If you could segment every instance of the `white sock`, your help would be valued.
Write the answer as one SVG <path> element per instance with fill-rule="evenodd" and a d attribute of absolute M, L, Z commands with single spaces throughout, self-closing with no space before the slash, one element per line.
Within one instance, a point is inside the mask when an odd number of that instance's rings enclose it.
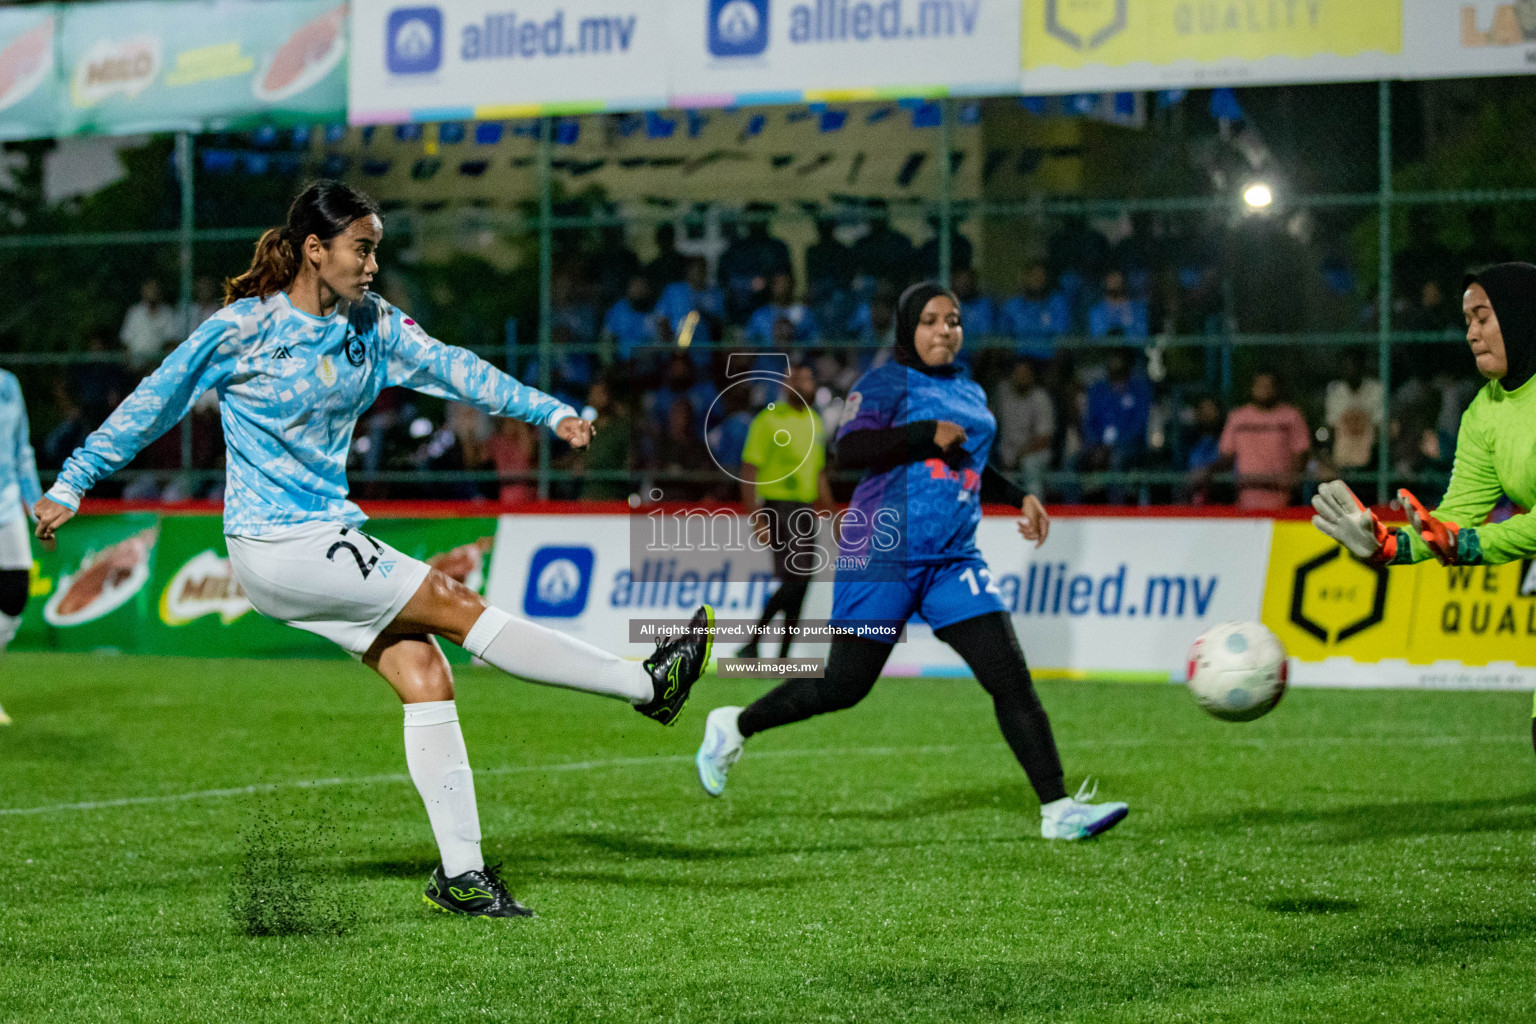
<path fill-rule="evenodd" d="M 17 633 L 21 621 L 19 617 L 15 617 L 0 613 L 0 654 L 5 651 L 9 643 Z"/>
<path fill-rule="evenodd" d="M 653 684 L 642 663 L 625 659 L 568 635 L 527 620 L 516 618 L 497 608 L 488 607 L 469 632 L 463 646 L 470 653 L 502 671 L 533 682 L 613 696 L 637 705 L 653 700 Z"/>
<path fill-rule="evenodd" d="M 440 852 L 445 876 L 452 878 L 467 871 L 484 869 L 480 846 L 481 835 L 472 776 L 454 700 L 408 704 L 404 706 L 404 723 L 406 758 L 409 773 L 424 802 Z"/>

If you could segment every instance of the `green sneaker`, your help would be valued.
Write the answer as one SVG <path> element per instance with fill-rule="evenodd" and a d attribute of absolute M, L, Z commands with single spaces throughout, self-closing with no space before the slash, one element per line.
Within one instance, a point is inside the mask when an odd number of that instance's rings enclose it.
<path fill-rule="evenodd" d="M 644 664 L 653 682 L 653 701 L 635 707 L 637 711 L 666 725 L 671 725 L 679 715 L 693 685 L 708 665 L 712 648 L 714 609 L 706 603 L 697 610 L 690 621 L 688 633 L 660 644 L 654 654 Z"/>
<path fill-rule="evenodd" d="M 429 879 L 423 899 L 429 905 L 444 912 L 487 918 L 533 917 L 533 912 L 515 899 L 499 876 L 499 865 L 476 871 L 469 871 L 450 879 L 439 864 Z"/>

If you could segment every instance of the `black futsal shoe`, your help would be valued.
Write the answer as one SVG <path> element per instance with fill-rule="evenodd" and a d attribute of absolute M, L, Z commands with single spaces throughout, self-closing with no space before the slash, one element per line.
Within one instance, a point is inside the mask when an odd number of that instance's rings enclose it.
<path fill-rule="evenodd" d="M 653 700 L 635 707 L 639 712 L 666 725 L 671 725 L 679 715 L 693 685 L 708 666 L 712 649 L 714 609 L 706 604 L 698 609 L 690 621 L 687 634 L 659 644 L 656 651 L 644 664 L 653 682 Z"/>
<path fill-rule="evenodd" d="M 533 917 L 533 912 L 515 899 L 499 876 L 499 866 L 469 871 L 452 878 L 446 877 L 440 864 L 429 879 L 423 899 L 429 905 L 443 912 L 490 918 Z"/>

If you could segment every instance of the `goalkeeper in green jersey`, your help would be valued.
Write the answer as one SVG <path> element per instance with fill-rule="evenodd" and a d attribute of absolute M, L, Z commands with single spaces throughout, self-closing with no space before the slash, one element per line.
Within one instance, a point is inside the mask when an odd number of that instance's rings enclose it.
<path fill-rule="evenodd" d="M 1377 566 L 1411 564 L 1434 557 L 1443 565 L 1499 564 L 1536 556 L 1536 515 L 1526 512 L 1492 525 L 1484 521 L 1503 495 L 1524 509 L 1536 509 L 1536 386 L 1530 383 L 1536 374 L 1536 264 L 1504 263 L 1465 277 L 1463 299 L 1468 341 L 1478 369 L 1487 380 L 1461 419 L 1451 480 L 1440 506 L 1431 514 L 1406 488 L 1398 492 L 1409 517 L 1409 528 L 1387 529 L 1340 480 L 1323 483 L 1314 499 L 1314 525 L 1366 563 Z M 1533 708 L 1533 741 L 1536 745 L 1536 712 Z"/>

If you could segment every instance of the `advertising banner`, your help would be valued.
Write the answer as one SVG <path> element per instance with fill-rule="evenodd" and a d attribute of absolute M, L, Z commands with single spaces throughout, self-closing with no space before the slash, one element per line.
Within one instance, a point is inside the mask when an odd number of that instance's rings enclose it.
<path fill-rule="evenodd" d="M 1006 94 L 1016 89 L 1019 10 L 1017 0 L 676 0 L 668 5 L 671 31 L 669 63 L 673 106 L 692 107 L 927 96 Z"/>
<path fill-rule="evenodd" d="M 1503 689 L 1530 689 L 1536 685 L 1536 578 L 1530 562 L 1501 566 L 1443 567 L 1431 561 L 1412 567 L 1372 569 L 1356 561 L 1306 523 L 1275 523 L 1262 620 L 1278 635 L 1293 657 L 1292 681 L 1304 685 Z"/>
<path fill-rule="evenodd" d="M 1182 681 L 1192 639 L 1222 621 L 1263 619 L 1292 655 L 1292 682 L 1298 685 L 1488 689 L 1536 688 L 1536 563 L 1445 568 L 1433 563 L 1378 571 L 1365 567 L 1303 521 L 1232 518 L 1058 518 L 1043 549 L 1022 543 L 1011 517 L 987 516 L 978 528 L 977 541 L 989 568 L 971 583 L 993 591 L 1010 612 L 1032 669 L 1044 677 Z M 723 620 L 755 620 L 773 589 L 771 559 L 767 551 L 637 553 L 631 516 L 586 514 L 371 520 L 367 531 L 475 589 L 497 606 L 633 658 L 644 657 L 654 646 L 631 627 L 631 620 L 682 620 L 706 600 Z M 60 533 L 58 551 L 38 556 L 16 649 L 223 657 L 344 657 L 335 645 L 256 614 L 231 571 L 218 516 L 135 514 L 79 517 Z M 966 674 L 963 662 L 920 621 L 912 621 L 886 670 L 901 676 Z M 809 623 L 831 617 L 831 572 L 812 584 L 802 616 Z M 826 643 L 797 643 L 796 657 L 824 657 Z M 729 657 L 746 638 L 717 637 L 717 654 Z M 451 661 L 468 660 L 459 648 L 444 644 Z"/>
<path fill-rule="evenodd" d="M 58 15 L 53 6 L 8 7 L 0 11 L 0 139 L 20 139 L 47 136 L 53 132 L 60 99 L 59 79 L 55 69 L 56 39 Z"/>
<path fill-rule="evenodd" d="M 1536 70 L 1536 7 L 1529 3 L 1504 0 L 1465 0 L 1459 3 L 1446 0 L 1407 0 L 1406 43 L 1410 60 L 1405 77 L 1422 78 L 1529 74 Z"/>
<path fill-rule="evenodd" d="M 37 553 L 29 605 L 15 642 L 16 649 L 74 651 L 110 650 L 136 654 L 243 657 L 345 657 L 343 652 L 328 641 L 256 614 L 231 569 L 218 516 L 137 514 L 77 517 L 59 536 L 56 553 Z M 478 591 L 484 590 L 497 523 L 491 518 L 369 521 L 368 532 Z M 468 661 L 461 649 L 445 644 L 450 660 Z"/>
<path fill-rule="evenodd" d="M 1023 0 L 1021 91 L 1032 94 L 1391 78 L 1402 76 L 1404 1 L 1358 2 L 1354 0 Z"/>
<path fill-rule="evenodd" d="M 1055 522 L 1048 545 L 1038 550 L 1021 542 L 1012 519 L 988 516 L 978 530 L 978 543 L 992 573 L 975 583 L 997 591 L 1013 615 L 1031 665 L 1048 674 L 1119 676 L 1166 681 L 1182 674 L 1189 643 L 1210 626 L 1226 620 L 1257 618 L 1262 599 L 1270 521 L 1237 519 L 1074 519 Z M 689 558 L 692 571 L 677 571 L 674 558 L 632 559 L 627 516 L 586 516 L 577 542 L 566 516 L 516 516 L 502 519 L 487 597 L 498 606 L 635 657 L 647 654 L 648 645 L 619 646 L 628 638 L 630 618 L 686 618 L 701 600 L 713 603 L 722 619 L 754 618 L 761 610 L 771 589 L 770 556 L 721 553 L 713 570 Z M 892 656 L 889 674 L 946 674 L 966 670 L 956 654 L 917 621 Z M 813 583 L 803 614 L 806 619 L 825 619 L 831 614 L 831 579 Z M 798 645 L 793 653 L 802 656 L 825 654 L 825 645 Z"/>
<path fill-rule="evenodd" d="M 539 0 L 511 5 L 493 0 L 457 0 L 432 5 L 406 0 L 358 0 L 353 7 L 354 53 L 350 69 L 351 122 L 361 124 L 453 119 L 522 117 L 537 114 L 656 109 L 667 105 L 667 64 L 676 58 L 667 39 L 667 4 L 614 0 Z"/>
<path fill-rule="evenodd" d="M 216 0 L 212 2 L 143 3 L 129 2 L 60 6 L 62 25 L 60 45 L 60 104 L 52 134 L 224 130 L 255 123 L 306 122 L 341 118 L 347 101 L 343 59 L 347 49 L 346 5 L 332 0 Z"/>

